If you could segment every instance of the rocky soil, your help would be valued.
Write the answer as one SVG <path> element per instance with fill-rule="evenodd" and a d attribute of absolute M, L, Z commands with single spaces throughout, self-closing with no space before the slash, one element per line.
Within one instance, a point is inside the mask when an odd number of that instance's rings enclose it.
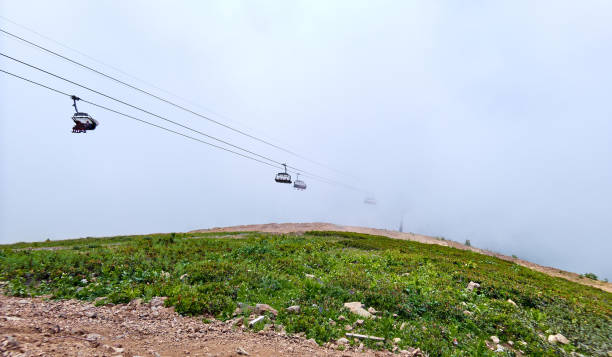
<path fill-rule="evenodd" d="M 136 300 L 128 304 L 95 307 L 93 304 L 74 300 L 54 301 L 43 298 L 25 298 L 0 296 L 0 355 L 5 356 L 212 356 L 403 356 L 422 355 L 418 353 L 406 352 L 397 355 L 387 351 L 358 350 L 346 345 L 348 341 L 338 341 L 347 349 L 341 352 L 336 344 L 326 347 L 319 346 L 314 341 L 296 336 L 287 336 L 280 326 L 270 326 L 268 330 L 253 333 L 240 326 L 233 326 L 235 321 L 223 322 L 212 319 L 205 321 L 201 318 L 180 316 L 171 308 L 164 308 L 162 298 L 155 298 L 146 304 Z"/>

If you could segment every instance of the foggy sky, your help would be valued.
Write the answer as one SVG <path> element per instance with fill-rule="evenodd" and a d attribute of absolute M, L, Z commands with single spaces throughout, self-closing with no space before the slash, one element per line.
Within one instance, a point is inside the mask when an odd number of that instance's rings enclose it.
<path fill-rule="evenodd" d="M 178 99 L 1 19 L 0 27 L 155 93 L 349 174 L 344 175 L 240 136 L 0 34 L 0 51 L 8 54 L 283 162 L 367 190 L 379 200 L 378 206 L 363 205 L 364 194 L 309 179 L 309 190 L 301 193 L 272 181 L 276 170 L 140 124 L 82 103 L 78 107 L 100 121 L 99 129 L 84 135 L 71 134 L 73 108 L 69 99 L 0 74 L 0 243 L 76 237 L 179 231 L 218 226 L 275 222 L 325 222 L 396 229 L 403 215 L 405 230 L 456 240 L 555 267 L 612 278 L 612 141 L 612 69 L 612 3 L 608 1 L 311 1 L 106 1 L 0 1 L 0 14 L 183 98 Z M 168 124 L 0 57 L 1 68 L 162 125 Z"/>

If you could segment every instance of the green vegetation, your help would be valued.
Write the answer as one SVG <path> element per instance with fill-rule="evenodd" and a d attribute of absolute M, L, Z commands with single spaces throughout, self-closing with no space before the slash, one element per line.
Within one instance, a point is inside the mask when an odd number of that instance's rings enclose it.
<path fill-rule="evenodd" d="M 582 277 L 584 277 L 594 280 L 598 280 L 598 278 L 596 274 L 592 273 L 586 273 L 582 275 L 584 276 Z"/>
<path fill-rule="evenodd" d="M 539 273 L 504 260 L 454 248 L 352 233 L 328 232 L 310 232 L 303 235 L 275 235 L 256 233 L 241 233 L 237 238 L 226 234 L 203 234 L 199 235 L 171 234 L 18 244 L 0 247 L 0 278 L 6 294 L 21 296 L 50 294 L 55 298 L 75 298 L 89 300 L 105 296 L 106 302 L 125 303 L 136 298 L 149 299 L 154 296 L 167 296 L 166 304 L 173 306 L 181 314 L 214 316 L 229 320 L 238 304 L 266 303 L 280 311 L 275 323 L 284 325 L 288 334 L 301 332 L 320 343 L 345 336 L 344 325 L 353 323 L 359 318 L 342 308 L 345 302 L 356 301 L 380 311 L 379 319 L 368 319 L 351 332 L 386 337 L 384 348 L 392 349 L 392 338 L 400 337 L 399 348 L 419 347 L 430 355 L 513 355 L 514 351 L 507 347 L 503 353 L 494 353 L 484 344 L 492 334 L 498 336 L 502 342 L 513 341 L 515 350 L 521 350 L 530 355 L 562 355 L 571 351 L 604 356 L 612 347 L 612 294 L 603 291 Z M 551 345 L 541 335 L 561 333 L 571 341 L 569 345 Z M 70 249 L 48 250 L 29 250 L 23 248 L 61 246 Z M 290 314 L 284 308 L 300 304 L 300 314 Z M 465 290 L 470 281 L 478 282 L 481 287 L 472 291 Z M 338 315 L 346 315 L 347 321 L 338 321 Z M 264 324 L 259 322 L 253 329 L 262 329 Z M 367 341 L 370 348 L 382 348 Z"/>

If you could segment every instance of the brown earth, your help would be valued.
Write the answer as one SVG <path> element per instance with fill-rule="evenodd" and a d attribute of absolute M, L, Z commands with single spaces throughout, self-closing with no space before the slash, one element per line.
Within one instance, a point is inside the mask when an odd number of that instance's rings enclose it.
<path fill-rule="evenodd" d="M 211 356 L 394 356 L 399 356 L 390 352 L 366 350 L 360 352 L 350 347 L 343 351 L 317 345 L 315 341 L 296 336 L 287 336 L 280 326 L 271 326 L 267 331 L 251 332 L 242 327 L 233 327 L 231 323 L 211 319 L 205 323 L 202 318 L 179 316 L 173 309 L 163 307 L 163 298 L 154 298 L 148 305 L 135 300 L 128 304 L 95 307 L 93 304 L 75 300 L 52 301 L 41 298 L 19 298 L 0 295 L 0 356 L 7 356 Z M 401 356 L 414 356 L 416 353 L 402 353 Z"/>
<path fill-rule="evenodd" d="M 435 244 L 452 247 L 459 249 L 468 250 L 510 261 L 522 266 L 535 270 L 554 277 L 560 277 L 581 284 L 594 287 L 608 292 L 612 292 L 612 284 L 587 278 L 582 277 L 578 274 L 561 270 L 556 268 L 539 265 L 528 261 L 465 245 L 457 242 L 418 234 L 363 227 L 349 226 L 343 226 L 327 223 L 272 223 L 268 224 L 246 225 L 239 226 L 205 229 L 196 230 L 189 233 L 210 232 L 222 232 L 255 231 L 281 234 L 284 233 L 301 233 L 314 230 L 323 231 L 336 231 L 361 233 L 384 236 L 396 239 L 410 240 L 428 244 Z"/>

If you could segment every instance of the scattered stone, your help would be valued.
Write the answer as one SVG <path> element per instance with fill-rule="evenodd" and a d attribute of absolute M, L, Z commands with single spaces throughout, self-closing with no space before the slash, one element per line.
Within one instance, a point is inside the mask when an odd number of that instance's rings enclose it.
<path fill-rule="evenodd" d="M 399 315 L 395 313 L 394 313 L 391 315 L 395 318 L 397 318 Z"/>
<path fill-rule="evenodd" d="M 393 339 L 393 343 L 396 344 L 400 342 L 401 342 L 401 338 L 397 337 Z"/>
<path fill-rule="evenodd" d="M 507 344 L 511 346 L 515 345 L 514 344 L 514 342 L 510 340 L 506 342 L 508 343 Z"/>
<path fill-rule="evenodd" d="M 306 277 L 310 279 L 314 279 L 316 278 L 315 275 L 311 274 L 305 274 Z"/>
<path fill-rule="evenodd" d="M 16 302 L 21 305 L 28 304 L 29 302 L 28 300 L 24 299 L 20 300 Z"/>
<path fill-rule="evenodd" d="M 239 355 L 243 355 L 247 356 L 250 354 L 243 349 L 244 348 L 239 347 L 236 349 L 236 353 Z"/>
<path fill-rule="evenodd" d="M 474 289 L 478 289 L 480 288 L 480 284 L 475 282 L 470 281 L 468 285 L 467 286 L 467 290 L 469 291 L 473 291 Z"/>
<path fill-rule="evenodd" d="M 549 335 L 547 340 L 548 340 L 549 343 L 554 344 L 558 343 L 565 344 L 569 344 L 570 342 L 566 337 L 559 333 L 555 335 Z"/>
<path fill-rule="evenodd" d="M 367 311 L 371 314 L 374 315 L 378 312 L 378 311 L 373 308 L 374 307 L 369 307 Z"/>
<path fill-rule="evenodd" d="M 156 308 L 163 307 L 164 303 L 164 301 L 167 299 L 164 297 L 154 297 L 150 300 L 149 305 L 152 308 Z"/>
<path fill-rule="evenodd" d="M 102 336 L 98 334 L 92 333 L 88 334 L 87 334 L 85 338 L 88 341 L 96 341 L 102 338 Z"/>
<path fill-rule="evenodd" d="M 363 306 L 361 302 L 346 302 L 348 303 L 344 303 L 344 307 L 348 309 L 353 313 L 362 317 L 368 318 L 372 317 L 372 313 L 371 313 L 363 308 Z"/>
<path fill-rule="evenodd" d="M 241 316 L 228 321 L 227 323 L 231 326 L 239 326 L 243 325 L 244 321 L 244 317 Z"/>
<path fill-rule="evenodd" d="M 340 345 L 344 345 L 349 344 L 349 340 L 346 338 L 343 337 L 339 339 L 335 342 Z"/>
<path fill-rule="evenodd" d="M 88 280 L 86 279 L 82 279 L 81 282 L 83 284 L 88 284 Z"/>
<path fill-rule="evenodd" d="M 515 307 L 519 307 L 518 306 L 513 300 L 509 299 L 506 301 Z"/>
<path fill-rule="evenodd" d="M 471 311 L 465 310 L 463 312 L 464 315 L 469 316 L 473 314 Z"/>
<path fill-rule="evenodd" d="M 329 322 L 330 325 L 332 326 L 336 326 L 336 322 L 335 321 L 330 319 Z"/>
<path fill-rule="evenodd" d="M 293 305 L 295 306 L 291 306 L 287 308 L 287 312 L 294 313 L 300 313 L 300 306 L 298 305 Z"/>
<path fill-rule="evenodd" d="M 279 312 L 270 306 L 271 305 L 265 304 L 256 304 L 254 312 L 256 314 L 263 314 L 264 312 L 268 312 L 272 314 L 275 318 Z"/>
<path fill-rule="evenodd" d="M 381 341 L 378 342 L 377 341 L 375 345 L 379 347 L 385 346 L 383 345 L 385 344 Z"/>
<path fill-rule="evenodd" d="M 495 344 L 499 344 L 500 342 L 499 338 L 496 336 L 491 336 L 490 338 L 493 343 Z"/>
<path fill-rule="evenodd" d="M 254 308 L 251 306 L 247 304 L 243 303 L 238 303 L 238 307 L 236 307 L 233 314 L 234 316 L 239 314 L 247 312 L 247 313 L 251 312 Z"/>
<path fill-rule="evenodd" d="M 261 321 L 266 317 L 262 315 L 261 315 L 256 318 L 248 322 L 250 328 L 251 327 L 257 323 Z"/>
<path fill-rule="evenodd" d="M 406 277 L 410 275 L 410 273 L 406 272 L 404 273 L 403 273 L 400 275 Z"/>
<path fill-rule="evenodd" d="M 496 349 L 495 348 L 494 352 L 503 352 L 504 350 L 503 346 L 499 344 L 497 344 Z"/>
<path fill-rule="evenodd" d="M 124 348 L 116 347 L 112 347 L 112 350 L 116 353 L 123 353 L 125 349 Z"/>
<path fill-rule="evenodd" d="M 355 325 L 360 326 L 362 326 L 364 324 L 364 320 L 360 319 L 356 321 L 355 320 Z"/>
<path fill-rule="evenodd" d="M 181 275 L 179 279 L 182 281 L 183 280 L 188 277 L 189 277 L 189 274 L 185 273 L 186 274 Z"/>
<path fill-rule="evenodd" d="M 129 302 L 127 306 L 131 308 L 135 308 L 141 306 L 142 304 L 142 299 L 138 298 L 139 299 L 135 299 Z"/>
<path fill-rule="evenodd" d="M 9 335 L 8 335 L 0 346 L 2 346 L 4 350 L 5 349 L 17 349 L 19 346 L 19 342 L 13 337 Z M 9 355 L 8 353 L 7 356 Z"/>
<path fill-rule="evenodd" d="M 402 324 L 401 324 L 399 329 L 402 330 L 404 330 L 406 326 L 406 322 L 402 322 Z"/>
<path fill-rule="evenodd" d="M 307 340 L 307 342 L 313 345 L 318 345 L 315 339 L 311 338 Z"/>
<path fill-rule="evenodd" d="M 85 314 L 86 317 L 91 318 L 96 318 L 97 316 L 97 315 L 96 311 L 86 311 Z"/>
<path fill-rule="evenodd" d="M 0 317 L 6 320 L 7 321 L 19 321 L 23 320 L 22 318 L 11 316 L 2 316 L 4 317 Z"/>
<path fill-rule="evenodd" d="M 411 347 L 407 347 L 409 348 L 401 350 L 399 352 L 401 355 L 413 357 L 420 357 L 424 356 L 424 355 L 420 349 L 418 348 L 415 349 Z"/>
<path fill-rule="evenodd" d="M 345 325 L 344 329 L 347 331 L 352 331 L 353 327 L 351 325 L 347 324 L 348 325 Z"/>
<path fill-rule="evenodd" d="M 170 273 L 168 272 L 166 272 L 162 270 L 161 274 L 160 274 L 163 279 L 169 279 L 170 277 Z"/>
<path fill-rule="evenodd" d="M 339 315 L 341 316 L 338 316 L 337 320 L 340 321 L 345 321 L 346 319 L 347 318 L 343 315 Z"/>
<path fill-rule="evenodd" d="M 542 340 L 546 340 L 546 336 L 544 334 L 540 333 L 538 333 L 538 335 Z"/>

